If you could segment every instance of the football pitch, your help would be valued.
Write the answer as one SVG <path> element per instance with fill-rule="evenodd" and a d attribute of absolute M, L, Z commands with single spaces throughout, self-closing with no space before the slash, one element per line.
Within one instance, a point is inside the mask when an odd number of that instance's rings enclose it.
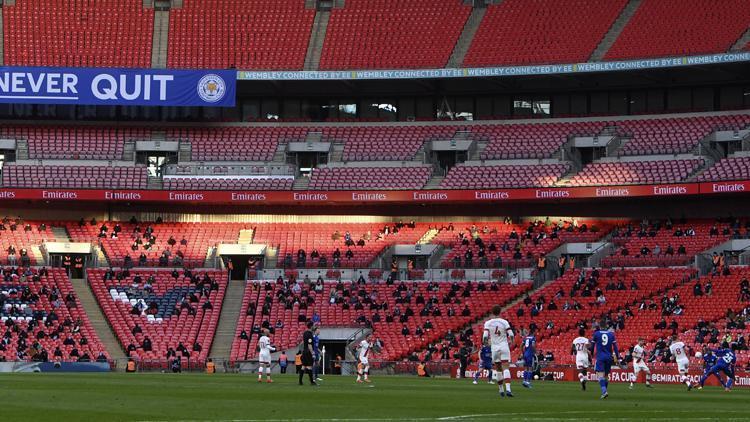
<path fill-rule="evenodd" d="M 436 421 L 581 420 L 750 420 L 750 392 L 740 389 L 727 393 L 715 387 L 689 392 L 683 387 L 662 385 L 647 390 L 642 384 L 631 390 L 624 384 L 610 384 L 610 398 L 600 401 L 598 383 L 589 383 L 588 391 L 582 392 L 578 383 L 536 382 L 532 390 L 523 389 L 519 383 L 514 383 L 515 398 L 499 398 L 496 386 L 486 384 L 472 385 L 470 380 L 436 379 L 420 379 L 413 377 L 374 377 L 372 384 L 359 385 L 350 377 L 326 377 L 319 387 L 299 386 L 295 376 L 277 376 L 274 384 L 258 384 L 256 375 L 218 374 L 214 375 L 196 374 L 0 374 L 0 421 L 258 421 L 262 420 L 291 421 L 329 420 L 348 421 Z"/>

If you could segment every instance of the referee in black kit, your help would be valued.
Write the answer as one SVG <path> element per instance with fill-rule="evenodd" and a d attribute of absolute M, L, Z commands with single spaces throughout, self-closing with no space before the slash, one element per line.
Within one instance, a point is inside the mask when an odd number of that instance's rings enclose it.
<path fill-rule="evenodd" d="M 313 378 L 312 367 L 314 363 L 313 354 L 313 334 L 312 329 L 313 325 L 313 321 L 308 321 L 306 325 L 307 329 L 303 334 L 303 340 L 302 365 L 302 369 L 299 374 L 299 385 L 303 385 L 303 378 L 304 372 L 308 374 L 311 385 L 317 385 Z"/>

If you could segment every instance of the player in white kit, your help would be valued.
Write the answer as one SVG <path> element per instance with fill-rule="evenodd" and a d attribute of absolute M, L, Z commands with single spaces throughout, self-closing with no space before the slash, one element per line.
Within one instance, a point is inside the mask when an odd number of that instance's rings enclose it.
<path fill-rule="evenodd" d="M 360 383 L 364 382 L 366 383 L 370 383 L 369 376 L 369 359 L 368 359 L 371 346 L 369 342 L 370 337 L 369 335 L 359 343 L 358 350 L 357 381 L 355 382 Z"/>
<path fill-rule="evenodd" d="M 258 344 L 259 354 L 258 361 L 259 359 L 259 365 L 258 382 L 262 382 L 262 377 L 265 370 L 267 384 L 268 383 L 272 383 L 271 374 L 271 353 L 275 351 L 275 347 L 271 346 L 271 341 L 269 337 L 269 330 L 264 328 Z"/>
<path fill-rule="evenodd" d="M 672 359 L 677 363 L 678 371 L 680 375 L 680 382 L 686 384 L 689 392 L 692 388 L 692 385 L 687 376 L 689 365 L 689 358 L 687 354 L 685 344 L 678 339 L 677 335 L 673 335 L 671 341 L 669 348 L 672 355 Z"/>
<path fill-rule="evenodd" d="M 638 381 L 639 372 L 645 372 L 645 385 L 649 388 L 653 388 L 650 382 L 650 376 L 651 378 L 650 370 L 646 364 L 645 348 L 644 350 L 645 341 L 643 338 L 639 338 L 638 343 L 634 347 L 631 355 L 633 359 L 633 377 L 631 380 L 629 388 L 632 389 L 634 386 L 634 382 Z"/>
<path fill-rule="evenodd" d="M 578 333 L 579 337 L 575 338 L 572 345 L 571 354 L 575 355 L 576 368 L 579 372 L 578 377 L 581 384 L 582 390 L 586 391 L 587 374 L 590 363 L 590 341 L 585 335 L 585 329 L 581 328 Z"/>
<path fill-rule="evenodd" d="M 502 373 L 503 377 L 503 382 L 499 382 L 499 387 L 500 395 L 506 397 L 513 397 L 511 390 L 511 374 L 509 369 L 509 365 L 511 360 L 509 340 L 511 343 L 515 337 L 508 321 L 499 317 L 501 310 L 501 306 L 497 305 L 492 309 L 493 318 L 485 322 L 483 336 L 483 343 L 491 345 L 492 359 L 496 366 L 498 374 Z"/>

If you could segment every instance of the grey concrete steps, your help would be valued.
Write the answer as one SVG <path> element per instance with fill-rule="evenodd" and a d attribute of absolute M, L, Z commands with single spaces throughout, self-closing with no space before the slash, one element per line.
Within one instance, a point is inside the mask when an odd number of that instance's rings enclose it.
<path fill-rule="evenodd" d="M 455 45 L 446 67 L 451 68 L 457 68 L 462 66 L 465 57 L 472 43 L 474 37 L 479 28 L 487 10 L 485 7 L 475 7 L 472 11 L 465 24 L 461 34 Z"/>
<path fill-rule="evenodd" d="M 601 61 L 611 47 L 616 41 L 622 31 L 636 12 L 642 0 L 630 0 L 620 13 L 620 14 L 601 41 L 590 57 L 588 61 Z"/>
<path fill-rule="evenodd" d="M 232 345 L 235 337 L 235 332 L 238 321 L 247 282 L 246 281 L 230 280 L 224 299 L 216 332 L 209 355 L 215 359 L 229 359 Z"/>
<path fill-rule="evenodd" d="M 303 70 L 318 70 L 323 47 L 325 41 L 328 25 L 330 18 L 330 11 L 322 10 L 317 10 L 314 18 L 307 50 Z"/>
<path fill-rule="evenodd" d="M 102 343 L 106 348 L 110 358 L 119 360 L 124 368 L 126 355 L 122 346 L 111 328 L 86 280 L 82 279 L 72 279 L 71 282 L 76 295 L 81 303 L 94 329 Z"/>

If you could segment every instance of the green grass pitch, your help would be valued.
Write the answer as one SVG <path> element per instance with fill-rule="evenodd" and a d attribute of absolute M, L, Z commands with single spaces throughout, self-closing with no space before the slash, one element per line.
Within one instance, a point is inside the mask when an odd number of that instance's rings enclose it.
<path fill-rule="evenodd" d="M 299 386 L 295 376 L 277 376 L 274 384 L 258 384 L 256 375 L 216 374 L 111 374 L 0 374 L 0 421 L 236 421 L 279 420 L 400 421 L 404 420 L 495 421 L 540 419 L 553 420 L 750 420 L 750 392 L 740 389 L 727 393 L 714 387 L 688 392 L 681 386 L 658 386 L 650 391 L 640 384 L 633 391 L 623 384 L 610 384 L 610 399 L 600 400 L 598 384 L 590 382 L 588 391 L 582 392 L 578 383 L 536 382 L 531 391 L 514 382 L 514 398 L 499 398 L 496 386 L 483 383 L 472 385 L 470 380 L 436 379 L 421 379 L 409 377 L 374 377 L 371 385 L 357 385 L 351 377 L 327 376 L 320 387 Z"/>

